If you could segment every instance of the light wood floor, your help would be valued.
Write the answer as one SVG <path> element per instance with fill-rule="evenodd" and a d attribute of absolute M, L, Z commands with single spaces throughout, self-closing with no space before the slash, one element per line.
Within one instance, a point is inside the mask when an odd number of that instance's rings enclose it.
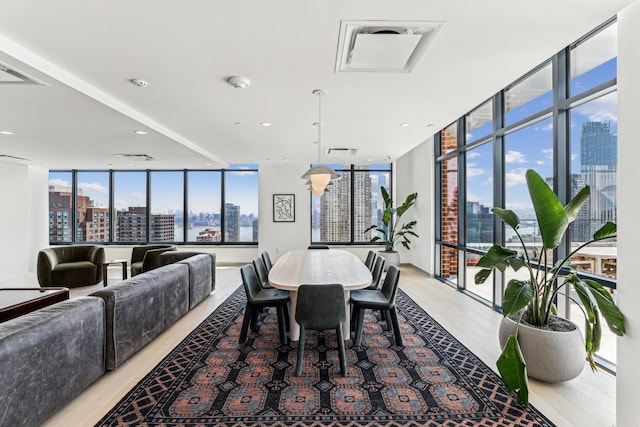
<path fill-rule="evenodd" d="M 235 290 L 241 283 L 238 267 L 217 267 L 216 289 L 213 294 L 115 371 L 107 373 L 51 418 L 44 426 L 48 427 L 92 426 L 103 416 L 146 374 Z M 436 320 L 486 363 L 495 370 L 495 360 L 499 352 L 497 333 L 500 315 L 448 286 L 429 277 L 423 272 L 409 266 L 403 266 L 401 276 L 400 287 Z M 615 378 L 604 372 L 592 373 L 587 366 L 578 378 L 569 382 L 553 385 L 530 381 L 530 401 L 550 419 L 559 426 L 602 427 L 615 425 Z M 102 287 L 98 285 L 73 291 L 72 296 L 87 294 Z M 110 269 L 109 279 L 115 283 L 120 270 Z"/>

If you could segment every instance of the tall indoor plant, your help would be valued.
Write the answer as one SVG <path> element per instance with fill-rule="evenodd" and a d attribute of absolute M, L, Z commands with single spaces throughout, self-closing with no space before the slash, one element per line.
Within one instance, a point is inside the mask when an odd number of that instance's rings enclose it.
<path fill-rule="evenodd" d="M 395 248 L 398 243 L 402 244 L 406 249 L 410 249 L 411 240 L 409 236 L 419 237 L 413 230 L 418 221 L 413 220 L 407 223 L 400 224 L 400 217 L 414 204 L 417 197 L 417 193 L 413 193 L 408 195 L 403 203 L 399 207 L 394 208 L 392 199 L 385 188 L 381 186 L 381 192 L 383 197 L 385 209 L 382 219 L 382 227 L 376 224 L 372 225 L 365 230 L 365 233 L 372 230 L 376 230 L 380 234 L 371 238 L 369 242 L 374 242 L 383 241 L 385 245 L 384 253 L 389 253 L 397 255 Z"/>
<path fill-rule="evenodd" d="M 530 196 L 536 215 L 542 239 L 541 260 L 536 264 L 530 260 L 525 244 L 518 230 L 520 221 L 517 215 L 511 210 L 492 208 L 493 213 L 514 230 L 520 242 L 522 253 L 495 244 L 476 264 L 482 269 L 475 276 L 475 283 L 483 283 L 496 268 L 503 272 L 509 267 L 516 271 L 523 267 L 527 270 L 527 279 L 511 279 L 506 286 L 503 299 L 503 316 L 515 316 L 516 323 L 514 332 L 508 337 L 497 363 L 498 369 L 508 390 L 517 392 L 517 402 L 528 404 L 528 392 L 526 364 L 520 347 L 518 331 L 523 322 L 533 327 L 542 328 L 547 326 L 556 312 L 555 299 L 561 293 L 576 301 L 568 291 L 572 287 L 583 306 L 578 305 L 585 314 L 585 350 L 592 369 L 596 370 L 593 355 L 598 351 L 601 337 L 601 314 L 612 332 L 621 337 L 625 332 L 624 319 L 608 291 L 594 280 L 580 278 L 572 270 L 571 257 L 582 248 L 592 243 L 616 236 L 617 228 L 614 223 L 608 222 L 595 232 L 591 240 L 582 244 L 552 266 L 547 266 L 547 253 L 560 245 L 568 227 L 576 218 L 578 211 L 590 196 L 590 189 L 585 185 L 564 208 L 547 183 L 533 170 L 527 170 L 526 179 Z"/>

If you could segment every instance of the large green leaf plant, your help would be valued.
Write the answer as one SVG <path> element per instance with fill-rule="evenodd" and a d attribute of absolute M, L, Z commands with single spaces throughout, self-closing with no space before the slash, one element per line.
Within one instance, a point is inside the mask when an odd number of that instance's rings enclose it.
<path fill-rule="evenodd" d="M 381 186 L 381 192 L 383 197 L 385 208 L 382 220 L 383 227 L 374 224 L 367 228 L 364 232 L 375 230 L 380 234 L 371 238 L 369 242 L 377 242 L 382 240 L 385 245 L 385 251 L 389 252 L 394 251 L 397 243 L 401 243 L 406 249 L 410 249 L 411 242 L 409 236 L 419 237 L 413 230 L 417 222 L 414 220 L 399 226 L 399 218 L 414 204 L 417 197 L 417 193 L 410 194 L 398 208 L 393 208 L 393 201 L 386 189 Z"/>
<path fill-rule="evenodd" d="M 509 267 L 516 271 L 524 267 L 528 274 L 526 279 L 511 279 L 507 284 L 503 299 L 503 316 L 515 315 L 517 319 L 516 331 L 509 337 L 497 362 L 497 367 L 508 390 L 517 393 L 517 403 L 528 404 L 528 391 L 526 365 L 518 341 L 518 328 L 523 319 L 530 325 L 541 327 L 548 325 L 550 316 L 556 313 L 556 295 L 563 294 L 575 302 L 584 311 L 585 323 L 585 342 L 587 358 L 593 371 L 596 367 L 593 357 L 599 348 L 602 334 L 602 316 L 613 333 L 621 337 L 625 333 L 624 318 L 608 291 L 594 280 L 581 278 L 573 272 L 575 267 L 571 262 L 571 257 L 582 248 L 594 242 L 616 237 L 617 229 L 616 224 L 608 222 L 595 232 L 592 239 L 575 248 L 563 259 L 551 266 L 547 265 L 547 252 L 559 246 L 568 227 L 576 219 L 577 213 L 590 196 L 589 186 L 584 186 L 564 208 L 557 196 L 535 170 L 526 170 L 526 180 L 542 238 L 541 260 L 537 263 L 532 263 L 519 230 L 520 220 L 512 210 L 493 208 L 493 213 L 514 230 L 522 248 L 521 253 L 495 244 L 478 262 L 476 266 L 482 269 L 475 274 L 475 284 L 483 284 L 495 269 L 504 272 Z M 568 291 L 571 287 L 575 290 L 579 303 Z M 569 272 L 559 281 L 559 274 Z"/>

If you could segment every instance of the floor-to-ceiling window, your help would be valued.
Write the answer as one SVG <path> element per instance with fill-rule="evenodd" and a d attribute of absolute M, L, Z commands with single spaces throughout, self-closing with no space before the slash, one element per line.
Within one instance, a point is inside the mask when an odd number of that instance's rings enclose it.
<path fill-rule="evenodd" d="M 375 231 L 365 231 L 373 224 L 382 227 L 382 217 L 384 210 L 384 202 L 381 190 L 383 186 L 391 195 L 391 164 L 343 165 L 335 164 L 330 166 L 342 176 L 333 182 L 321 197 L 311 194 L 311 242 L 316 243 L 361 244 L 370 242 L 371 237 L 376 236 Z"/>
<path fill-rule="evenodd" d="M 567 241 L 556 253 L 546 254 L 550 263 L 555 255 L 564 257 L 570 250 L 591 237 L 594 231 L 607 221 L 617 221 L 617 157 L 616 22 L 612 20 L 558 53 L 439 132 L 435 140 L 437 187 L 436 274 L 441 280 L 500 310 L 503 286 L 515 273 L 510 270 L 479 285 L 474 284 L 477 260 L 493 243 L 520 248 L 512 230 L 496 220 L 490 210 L 493 205 L 513 210 L 521 220 L 520 231 L 531 259 L 541 259 L 541 239 L 524 177 L 526 169 L 535 169 L 556 192 L 565 205 L 584 185 L 590 186 L 591 196 L 570 228 Z M 617 260 L 616 243 L 613 239 L 585 249 L 571 259 L 578 273 L 594 279 L 610 289 L 615 299 Z M 582 326 L 582 312 L 570 298 L 558 301 L 561 311 Z M 615 339 L 604 331 L 600 356 L 615 363 Z"/>
<path fill-rule="evenodd" d="M 161 242 L 197 244 L 256 244 L 258 240 L 258 165 L 231 165 L 227 170 L 165 170 L 49 171 L 49 232 L 51 244 L 90 242 L 129 244 Z"/>

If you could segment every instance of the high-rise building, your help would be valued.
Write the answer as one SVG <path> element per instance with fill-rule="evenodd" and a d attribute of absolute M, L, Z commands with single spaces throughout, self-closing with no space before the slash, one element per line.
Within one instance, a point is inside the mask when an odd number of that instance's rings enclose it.
<path fill-rule="evenodd" d="M 235 242 L 240 241 L 239 237 L 240 225 L 240 206 L 235 205 L 231 203 L 225 203 L 225 233 L 226 241 Z"/>
<path fill-rule="evenodd" d="M 49 186 L 49 242 L 68 242 L 72 241 L 72 205 L 72 193 L 70 187 L 56 186 Z"/>
<path fill-rule="evenodd" d="M 584 185 L 590 186 L 591 194 L 588 202 L 583 208 L 584 212 L 578 215 L 587 223 L 578 230 L 572 229 L 572 238 L 574 242 L 587 240 L 607 221 L 616 221 L 617 215 L 617 135 L 612 134 L 610 122 L 586 122 L 582 125 L 580 153 L 581 167 L 580 171 L 584 180 Z"/>
<path fill-rule="evenodd" d="M 76 238 L 76 242 L 100 242 L 109 240 L 108 228 L 109 220 L 109 212 L 107 208 L 93 206 L 94 202 L 87 196 L 82 195 L 82 188 L 78 188 L 76 202 L 77 214 L 76 219 L 77 223 Z M 53 185 L 49 187 L 49 238 L 51 242 L 67 242 L 72 241 L 72 231 L 71 222 L 73 217 L 72 212 L 73 203 L 72 196 L 72 188 L 65 186 L 57 186 Z"/>
<path fill-rule="evenodd" d="M 320 241 L 325 242 L 342 242 L 351 240 L 351 209 L 354 209 L 353 221 L 354 241 L 368 241 L 370 237 L 370 232 L 365 234 L 364 230 L 370 226 L 372 217 L 371 196 L 371 178 L 368 172 L 354 172 L 354 174 L 346 173 L 332 185 L 328 187 L 328 191 L 322 196 L 320 203 Z M 351 184 L 353 174 L 353 186 L 354 191 L 353 204 L 351 204 Z"/>
<path fill-rule="evenodd" d="M 117 226 L 116 233 L 116 241 L 123 242 L 145 242 L 147 239 L 146 207 L 129 207 L 127 211 L 122 211 L 117 213 L 116 222 Z M 149 241 L 158 242 L 171 242 L 175 241 L 175 215 L 171 214 L 152 214 L 150 217 L 150 230 Z"/>

